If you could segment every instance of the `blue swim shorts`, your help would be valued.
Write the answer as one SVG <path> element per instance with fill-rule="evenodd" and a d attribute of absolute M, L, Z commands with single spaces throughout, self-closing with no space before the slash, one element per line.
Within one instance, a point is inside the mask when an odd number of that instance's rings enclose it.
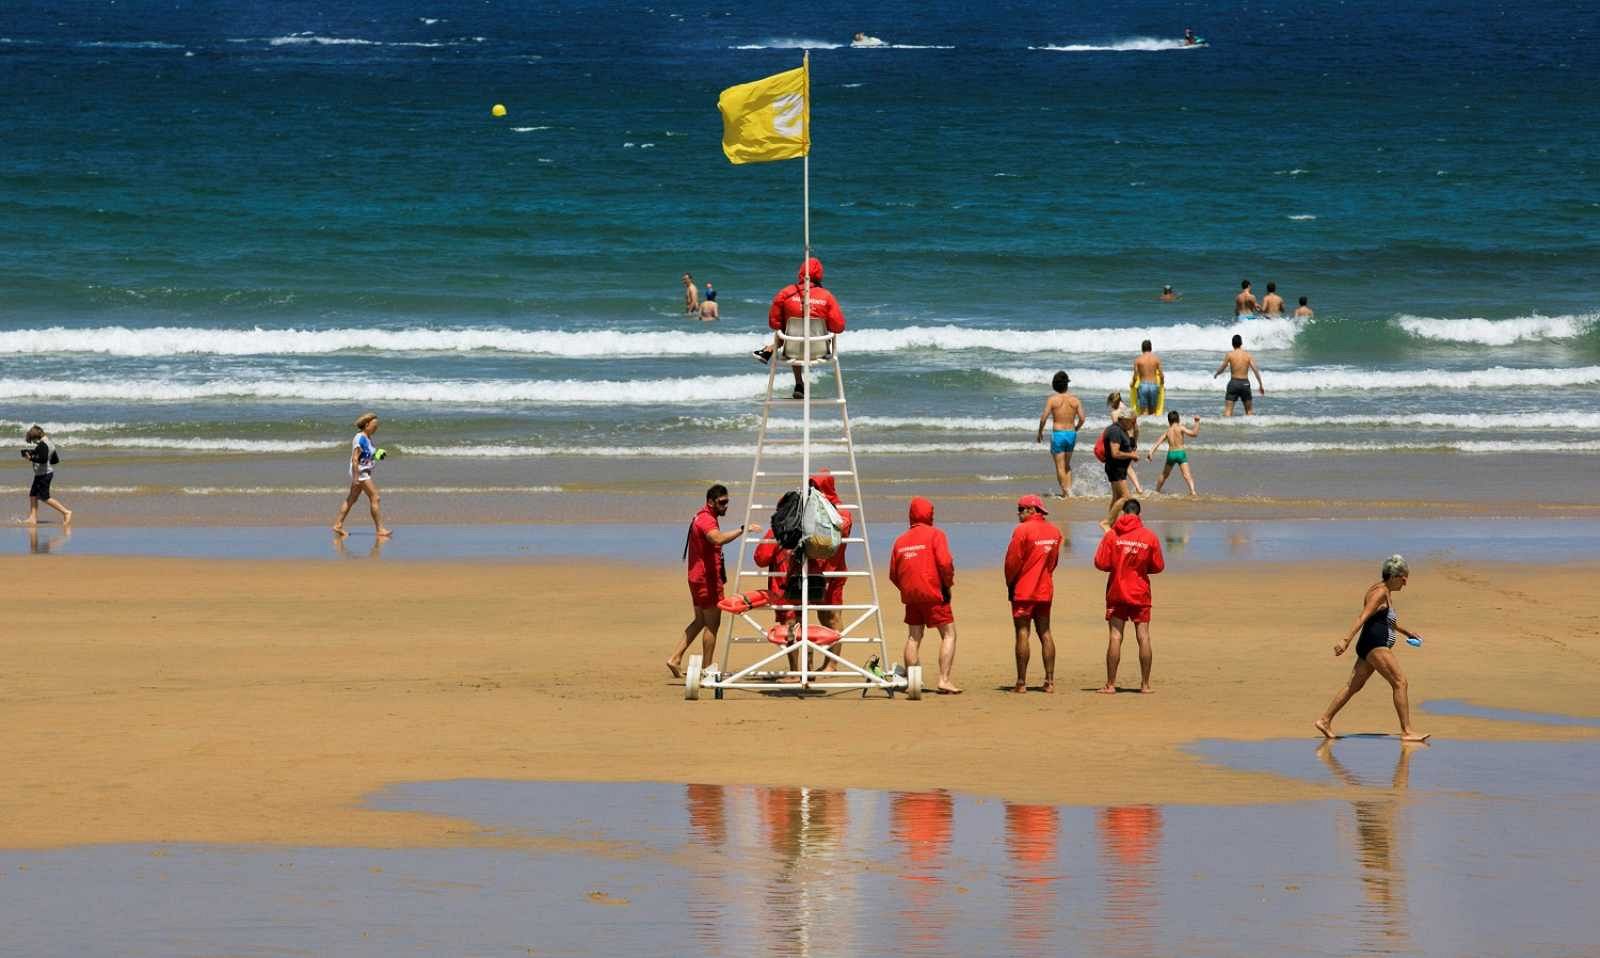
<path fill-rule="evenodd" d="M 1053 430 L 1051 436 L 1051 450 L 1052 454 L 1070 453 L 1074 450 L 1077 436 L 1075 431 L 1069 430 Z"/>
<path fill-rule="evenodd" d="M 1152 412 L 1157 409 L 1160 396 L 1160 385 L 1153 383 L 1142 383 L 1138 388 L 1137 406 L 1136 410 L 1140 412 Z"/>

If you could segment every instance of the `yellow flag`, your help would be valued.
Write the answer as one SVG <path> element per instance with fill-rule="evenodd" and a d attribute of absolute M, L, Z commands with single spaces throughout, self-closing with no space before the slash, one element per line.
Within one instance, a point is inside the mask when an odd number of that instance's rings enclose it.
<path fill-rule="evenodd" d="M 805 156 L 809 151 L 809 63 L 799 68 L 726 89 L 719 97 L 718 106 L 724 120 L 723 151 L 731 163 L 738 164 L 789 159 Z"/>

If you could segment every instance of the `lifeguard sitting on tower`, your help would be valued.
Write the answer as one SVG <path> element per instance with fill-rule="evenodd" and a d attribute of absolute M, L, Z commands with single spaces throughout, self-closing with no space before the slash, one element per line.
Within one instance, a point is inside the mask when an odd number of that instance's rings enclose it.
<path fill-rule="evenodd" d="M 809 277 L 810 319 L 822 321 L 828 333 L 839 334 L 846 330 L 846 320 L 841 308 L 831 292 L 822 287 L 824 268 L 819 259 L 812 257 L 797 272 L 797 281 L 783 288 L 773 297 L 768 316 L 769 327 L 778 332 L 805 336 L 821 334 L 809 331 L 803 323 L 798 331 L 788 330 L 789 321 L 800 319 L 805 315 L 806 284 Z M 771 362 L 776 352 L 785 344 L 775 335 L 773 345 L 753 351 L 755 358 L 764 365 Z M 793 365 L 795 384 L 792 397 L 800 400 L 805 394 L 804 370 L 801 365 Z M 792 360 L 803 355 L 800 348 L 804 343 L 793 343 L 784 353 Z M 824 350 L 820 356 L 813 348 L 812 360 L 826 359 L 830 351 Z"/>

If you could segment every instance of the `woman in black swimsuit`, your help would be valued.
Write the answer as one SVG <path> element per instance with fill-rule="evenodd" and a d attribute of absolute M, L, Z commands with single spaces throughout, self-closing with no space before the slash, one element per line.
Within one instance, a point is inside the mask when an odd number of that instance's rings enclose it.
<path fill-rule="evenodd" d="M 1402 556 L 1394 555 L 1383 561 L 1381 581 L 1370 586 L 1366 593 L 1362 611 L 1350 633 L 1342 642 L 1334 646 L 1334 655 L 1341 655 L 1356 641 L 1357 660 L 1348 683 L 1338 691 L 1315 726 L 1327 739 L 1335 738 L 1330 726 L 1334 717 L 1365 684 L 1375 671 L 1392 686 L 1394 704 L 1401 726 L 1401 740 L 1408 742 L 1426 741 L 1430 735 L 1415 732 L 1410 722 L 1407 680 L 1392 649 L 1396 632 L 1412 638 L 1416 635 L 1398 623 L 1392 603 L 1392 593 L 1405 587 L 1410 571 Z"/>

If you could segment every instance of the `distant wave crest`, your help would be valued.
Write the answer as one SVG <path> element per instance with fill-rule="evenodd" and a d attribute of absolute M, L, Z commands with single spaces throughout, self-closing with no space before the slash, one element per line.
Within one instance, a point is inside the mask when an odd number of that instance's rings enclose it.
<path fill-rule="evenodd" d="M 1451 319 L 1403 315 L 1396 318 L 1395 323 L 1411 336 L 1425 340 L 1501 346 L 1530 341 L 1570 339 L 1585 335 L 1600 323 L 1600 314 L 1550 316 L 1534 315 L 1498 320 L 1475 318 Z"/>
<path fill-rule="evenodd" d="M 706 376 L 634 381 L 581 380 L 518 380 L 514 381 L 414 380 L 371 378 L 227 378 L 196 382 L 177 382 L 167 379 L 108 380 L 56 380 L 0 379 L 0 399 L 39 399 L 168 402 L 237 398 L 300 401 L 310 403 L 364 402 L 401 402 L 488 405 L 511 403 L 629 404 L 696 403 L 757 398 L 764 391 L 768 377 L 758 375 Z"/>

